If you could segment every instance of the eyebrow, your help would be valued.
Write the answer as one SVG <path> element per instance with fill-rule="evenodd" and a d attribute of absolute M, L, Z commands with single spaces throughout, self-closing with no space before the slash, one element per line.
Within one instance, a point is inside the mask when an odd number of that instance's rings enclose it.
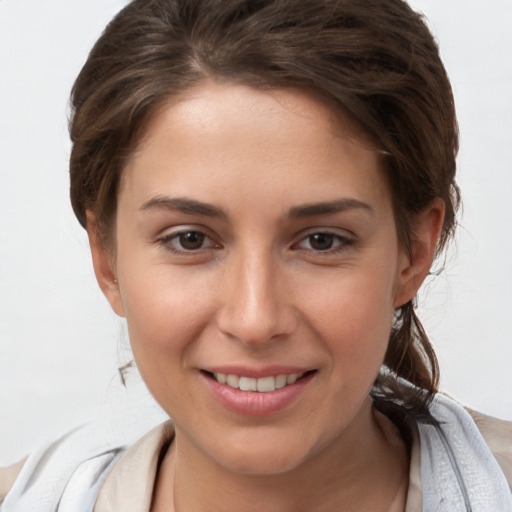
<path fill-rule="evenodd" d="M 227 218 L 226 213 L 221 209 L 210 204 L 187 198 L 172 198 L 164 196 L 157 196 L 145 202 L 139 209 L 143 211 L 152 210 L 177 210 L 186 214 L 196 214 L 210 217 Z M 294 218 L 301 218 L 320 215 L 327 215 L 355 209 L 361 209 L 373 214 L 374 212 L 373 208 L 365 202 L 351 198 L 343 198 L 327 202 L 313 203 L 290 208 L 289 213 L 289 217 Z"/>
<path fill-rule="evenodd" d="M 225 212 L 221 209 L 212 205 L 195 200 L 186 198 L 173 198 L 162 196 L 157 196 L 147 201 L 141 206 L 140 210 L 177 210 L 186 214 L 197 214 L 212 217 L 226 218 L 227 216 Z"/>
<path fill-rule="evenodd" d="M 289 210 L 289 216 L 293 218 L 302 218 L 311 216 L 332 214 L 355 209 L 361 209 L 373 214 L 375 210 L 368 204 L 359 200 L 351 198 L 343 198 L 327 202 L 315 203 L 294 207 Z"/>

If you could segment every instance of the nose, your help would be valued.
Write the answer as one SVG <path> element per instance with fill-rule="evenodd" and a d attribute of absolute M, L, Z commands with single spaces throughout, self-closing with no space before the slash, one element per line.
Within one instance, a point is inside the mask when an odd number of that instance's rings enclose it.
<path fill-rule="evenodd" d="M 287 286 L 285 273 L 276 257 L 272 255 L 271 251 L 262 251 L 246 250 L 234 255 L 226 265 L 225 278 L 221 287 L 222 303 L 217 316 L 219 329 L 226 335 L 239 341 L 247 346 L 259 346 L 284 337 L 292 333 L 296 327 L 296 316 L 291 295 Z"/>

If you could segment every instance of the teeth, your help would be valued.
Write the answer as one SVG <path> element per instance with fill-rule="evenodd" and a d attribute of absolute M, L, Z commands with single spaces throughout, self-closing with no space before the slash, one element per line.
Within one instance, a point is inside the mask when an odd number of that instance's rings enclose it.
<path fill-rule="evenodd" d="M 220 383 L 222 384 L 226 384 L 227 380 L 227 376 L 224 374 L 218 374 L 218 373 L 214 375 L 216 380 Z"/>
<path fill-rule="evenodd" d="M 227 385 L 233 388 L 237 389 L 239 386 L 239 377 L 234 375 L 227 375 L 226 380 Z"/>
<path fill-rule="evenodd" d="M 230 374 L 215 373 L 214 376 L 215 380 L 222 384 L 226 384 L 232 388 L 247 391 L 271 392 L 294 383 L 305 374 L 297 374 L 279 375 L 275 377 L 271 376 L 257 379 L 243 376 L 241 377 Z"/>
<path fill-rule="evenodd" d="M 276 389 L 279 389 L 286 386 L 287 376 L 285 375 L 280 375 L 275 378 L 275 385 Z"/>
<path fill-rule="evenodd" d="M 286 384 L 289 385 L 295 383 L 298 377 L 298 375 L 296 374 L 290 374 L 292 375 L 288 375 L 286 379 Z"/>
<path fill-rule="evenodd" d="M 257 379 L 257 391 L 262 392 L 267 392 L 274 391 L 276 388 L 276 381 L 275 377 L 265 377 L 267 378 L 263 378 Z"/>
<path fill-rule="evenodd" d="M 257 379 L 245 377 L 240 377 L 238 386 L 240 390 L 247 391 L 256 391 L 257 389 Z"/>

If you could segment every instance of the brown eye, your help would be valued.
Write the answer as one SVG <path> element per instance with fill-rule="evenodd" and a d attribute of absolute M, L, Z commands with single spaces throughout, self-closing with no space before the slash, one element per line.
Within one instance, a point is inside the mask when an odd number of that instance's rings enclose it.
<path fill-rule="evenodd" d="M 349 238 L 349 237 L 327 231 L 318 231 L 306 235 L 305 237 L 300 240 L 298 244 L 294 246 L 296 249 L 306 250 L 311 253 L 326 253 L 326 255 L 333 254 L 347 250 L 349 246 L 353 245 L 353 239 Z"/>
<path fill-rule="evenodd" d="M 317 233 L 312 235 L 308 236 L 309 246 L 310 244 L 311 249 L 318 251 L 325 251 L 330 249 L 334 246 L 335 236 L 327 233 Z"/>
<path fill-rule="evenodd" d="M 171 233 L 157 240 L 157 243 L 172 253 L 185 255 L 198 253 L 205 250 L 214 249 L 219 249 L 221 246 L 215 242 L 203 231 L 189 229 L 191 230 L 184 230 Z"/>
<path fill-rule="evenodd" d="M 205 234 L 195 231 L 191 231 L 187 232 L 181 233 L 177 236 L 178 240 L 177 241 L 183 250 L 191 251 L 201 249 L 204 243 L 205 238 Z"/>

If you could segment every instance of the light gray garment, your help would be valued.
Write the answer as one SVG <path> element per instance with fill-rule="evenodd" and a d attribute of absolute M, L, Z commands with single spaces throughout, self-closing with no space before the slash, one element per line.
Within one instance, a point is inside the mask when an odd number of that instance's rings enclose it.
<path fill-rule="evenodd" d="M 443 395 L 438 394 L 431 407 L 431 412 L 438 424 L 418 423 L 421 452 L 421 476 L 423 492 L 423 508 L 425 512 L 512 512 L 512 494 L 507 481 L 499 465 L 487 445 L 469 413 L 457 403 Z"/>
<path fill-rule="evenodd" d="M 95 425 L 86 425 L 72 431 L 51 444 L 33 453 L 27 460 L 15 483 L 1 505 L 0 512 L 92 512 L 97 495 L 106 477 L 125 449 L 119 442 L 106 440 L 104 431 Z"/>

